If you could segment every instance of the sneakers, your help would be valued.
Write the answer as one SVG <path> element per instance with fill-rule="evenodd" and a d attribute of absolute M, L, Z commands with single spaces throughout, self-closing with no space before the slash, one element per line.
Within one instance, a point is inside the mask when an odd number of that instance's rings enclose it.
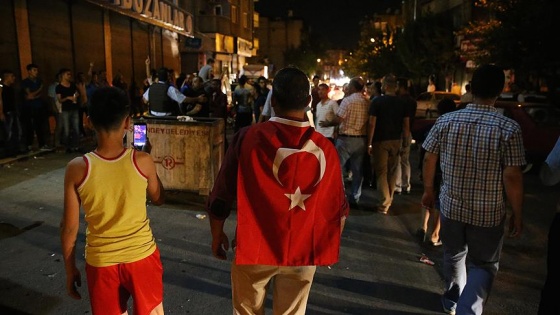
<path fill-rule="evenodd" d="M 455 315 L 456 313 L 456 303 L 452 301 L 447 299 L 443 296 L 441 298 L 442 308 L 444 313 L 451 315 Z"/>
<path fill-rule="evenodd" d="M 434 241 L 431 242 L 432 246 L 437 247 L 442 245 L 442 244 L 441 240 L 437 240 L 437 241 L 434 242 Z"/>

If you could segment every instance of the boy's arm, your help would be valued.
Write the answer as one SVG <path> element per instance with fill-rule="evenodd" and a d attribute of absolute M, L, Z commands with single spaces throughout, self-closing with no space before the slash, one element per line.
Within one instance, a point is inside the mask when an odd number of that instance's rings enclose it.
<path fill-rule="evenodd" d="M 87 165 L 81 156 L 68 163 L 65 175 L 64 184 L 64 210 L 63 217 L 60 224 L 60 233 L 63 257 L 66 273 L 66 287 L 68 295 L 75 299 L 81 299 L 81 296 L 77 290 L 76 286 L 81 287 L 81 276 L 75 261 L 75 245 L 79 228 L 79 218 L 80 200 L 76 188 L 78 184 L 82 179 L 86 171 Z"/>
<path fill-rule="evenodd" d="M 165 191 L 162 184 L 161 180 L 157 174 L 155 165 L 151 156 L 146 152 L 134 151 L 135 159 L 142 173 L 146 175 L 148 184 L 147 189 L 147 194 L 152 204 L 157 205 L 162 205 L 165 201 Z"/>

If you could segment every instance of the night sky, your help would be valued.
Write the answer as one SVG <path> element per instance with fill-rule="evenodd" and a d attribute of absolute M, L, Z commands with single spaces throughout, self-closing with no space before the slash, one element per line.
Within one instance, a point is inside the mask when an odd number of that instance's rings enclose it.
<path fill-rule="evenodd" d="M 366 16 L 371 16 L 375 13 L 383 13 L 389 8 L 396 8 L 400 9 L 401 0 L 346 0 L 340 1 L 338 5 L 333 5 L 332 1 L 320 0 L 258 0 L 255 4 L 255 9 L 261 16 L 272 17 L 286 17 L 288 10 L 293 10 L 294 17 L 303 19 L 310 28 L 312 33 L 320 32 L 334 45 L 333 48 L 353 49 L 359 38 L 359 34 L 360 30 L 359 23 Z"/>

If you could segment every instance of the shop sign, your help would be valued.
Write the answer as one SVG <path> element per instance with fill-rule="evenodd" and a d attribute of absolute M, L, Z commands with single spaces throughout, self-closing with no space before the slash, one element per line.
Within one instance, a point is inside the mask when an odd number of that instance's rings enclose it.
<path fill-rule="evenodd" d="M 252 56 L 252 52 L 253 46 L 252 42 L 241 38 L 237 38 L 237 54 L 243 56 L 247 57 L 251 57 Z"/>
<path fill-rule="evenodd" d="M 159 26 L 186 36 L 193 36 L 193 18 L 191 14 L 169 2 L 164 0 L 87 0 L 90 2 L 151 24 Z"/>

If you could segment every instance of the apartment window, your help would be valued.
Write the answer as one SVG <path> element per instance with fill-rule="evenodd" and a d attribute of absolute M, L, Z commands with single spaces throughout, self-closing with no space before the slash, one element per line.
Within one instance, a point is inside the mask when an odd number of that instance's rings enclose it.
<path fill-rule="evenodd" d="M 216 5 L 214 8 L 214 15 L 219 16 L 223 15 L 222 14 L 222 6 L 220 5 Z"/>
<path fill-rule="evenodd" d="M 233 5 L 231 7 L 231 19 L 232 23 L 238 23 L 238 10 L 237 6 Z"/>
<path fill-rule="evenodd" d="M 250 23 L 248 14 L 245 11 L 243 14 L 243 18 L 242 23 L 243 21 L 243 27 L 245 28 L 249 28 Z"/>

